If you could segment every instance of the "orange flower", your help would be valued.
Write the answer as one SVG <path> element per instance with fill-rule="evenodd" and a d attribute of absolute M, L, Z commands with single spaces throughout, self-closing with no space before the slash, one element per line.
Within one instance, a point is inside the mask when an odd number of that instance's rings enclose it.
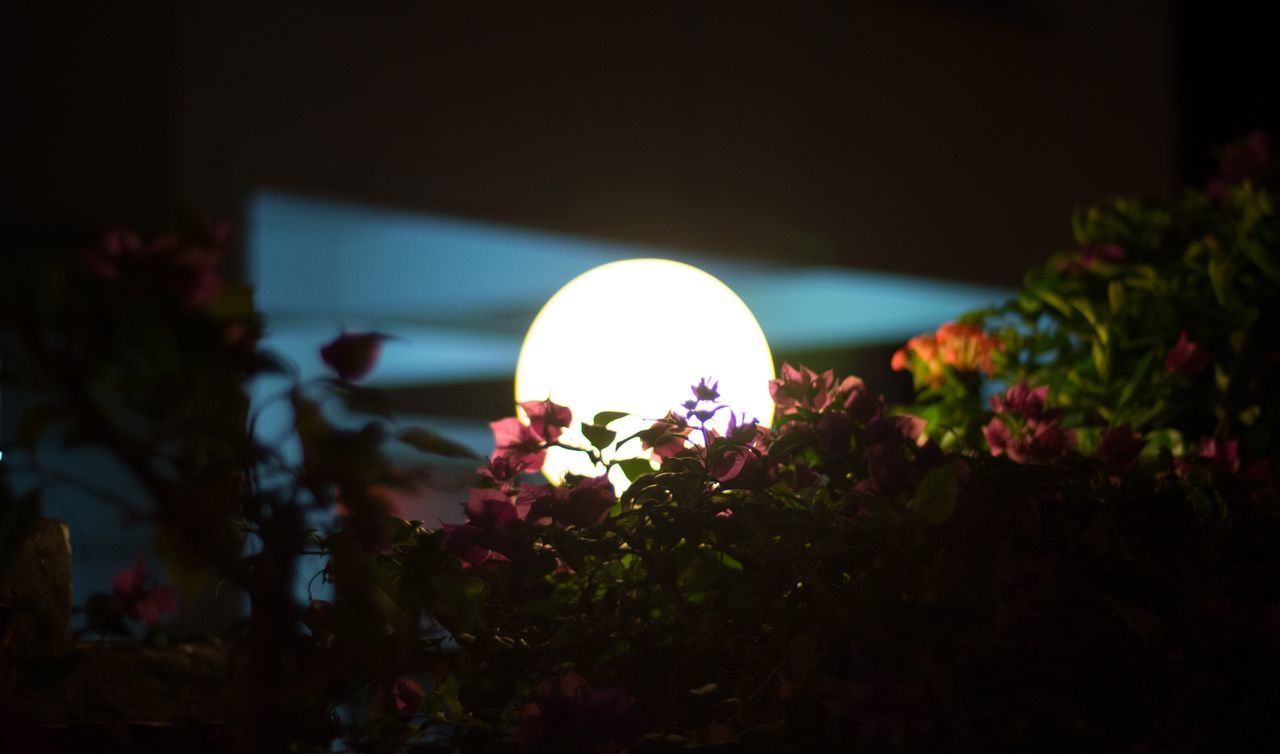
<path fill-rule="evenodd" d="M 895 371 L 913 370 L 929 385 L 939 385 L 944 379 L 944 367 L 948 366 L 960 372 L 982 372 L 988 375 L 993 374 L 992 354 L 999 349 L 1000 343 L 999 339 L 986 333 L 980 326 L 945 323 L 934 333 L 926 333 L 910 339 L 907 344 L 892 355 L 891 366 Z"/>

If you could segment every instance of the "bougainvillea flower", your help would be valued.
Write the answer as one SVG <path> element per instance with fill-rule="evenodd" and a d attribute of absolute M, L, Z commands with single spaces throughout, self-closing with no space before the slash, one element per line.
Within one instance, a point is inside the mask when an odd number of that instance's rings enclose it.
<path fill-rule="evenodd" d="M 542 685 L 532 702 L 521 709 L 520 743 L 523 751 L 541 753 L 612 751 L 639 735 L 644 729 L 631 696 L 621 687 L 594 688 L 572 669 L 559 679 Z"/>
<path fill-rule="evenodd" d="M 599 477 L 581 480 L 572 488 L 568 490 L 568 495 L 555 501 L 552 506 L 551 517 L 556 524 L 569 525 L 585 528 L 597 525 L 605 519 L 609 511 L 617 501 L 617 496 L 606 474 Z"/>
<path fill-rule="evenodd" d="M 1224 152 L 1218 175 L 1211 179 L 1206 190 L 1210 196 L 1222 196 L 1230 188 L 1238 185 L 1247 180 L 1254 180 L 1265 177 L 1276 167 L 1272 165 L 1273 150 L 1267 135 L 1261 131 L 1254 131 L 1242 142 L 1227 148 Z"/>
<path fill-rule="evenodd" d="M 485 464 L 477 469 L 477 473 L 494 481 L 505 491 L 510 488 L 512 481 L 528 469 L 522 459 L 507 455 L 502 455 L 488 459 Z"/>
<path fill-rule="evenodd" d="M 1062 456 L 1074 447 L 1074 432 L 1059 425 L 1060 411 L 1047 409 L 1048 386 L 1030 388 L 1024 383 L 1020 383 L 999 394 L 992 396 L 989 403 L 996 414 L 982 431 L 993 456 L 1006 456 L 1017 463 L 1046 462 Z"/>
<path fill-rule="evenodd" d="M 344 332 L 320 349 L 321 358 L 342 380 L 351 381 L 362 379 L 374 368 L 380 355 L 382 342 L 387 339 L 386 335 L 374 332 Z"/>
<path fill-rule="evenodd" d="M 818 446 L 822 453 L 828 457 L 839 458 L 848 452 L 853 431 L 853 420 L 847 413 L 839 412 L 824 413 L 816 424 L 815 429 L 818 441 Z"/>
<path fill-rule="evenodd" d="M 714 459 L 708 467 L 708 473 L 716 480 L 723 483 L 732 481 L 738 478 L 756 456 L 751 450 L 741 446 L 728 445 L 719 450 L 713 457 Z"/>
<path fill-rule="evenodd" d="M 1098 461 L 1108 468 L 1115 471 L 1123 471 L 1129 469 L 1136 461 L 1144 445 L 1142 435 L 1133 430 L 1128 423 L 1111 428 L 1102 434 L 1096 454 Z"/>
<path fill-rule="evenodd" d="M 1007 414 L 1016 413 L 1031 418 L 1038 418 L 1044 415 L 1049 387 L 1047 385 L 1031 388 L 1024 382 L 1008 388 L 1004 393 L 995 394 L 990 398 L 989 403 L 993 411 L 998 414 Z"/>
<path fill-rule="evenodd" d="M 1176 344 L 1170 348 L 1166 355 L 1165 362 L 1166 369 L 1170 373 L 1185 373 L 1193 376 L 1201 372 L 1209 363 L 1209 355 L 1196 343 L 1190 340 L 1185 330 L 1182 331 Z"/>
<path fill-rule="evenodd" d="M 403 677 L 396 680 L 393 686 L 391 695 L 395 709 L 400 715 L 410 715 L 418 711 L 421 707 L 425 698 L 425 693 L 421 684 L 412 679 Z"/>
<path fill-rule="evenodd" d="M 517 417 L 508 417 L 489 424 L 494 434 L 495 448 L 493 459 L 508 457 L 510 465 L 519 467 L 526 471 L 537 471 L 542 467 L 546 454 L 544 440 L 528 425 L 523 424 Z"/>
<path fill-rule="evenodd" d="M 1114 262 L 1123 261 L 1126 257 L 1126 250 L 1120 245 L 1109 243 L 1104 244 L 1096 243 L 1089 243 L 1081 247 L 1079 253 L 1081 266 L 1085 269 L 1089 269 L 1099 262 Z"/>
<path fill-rule="evenodd" d="M 1241 467 L 1238 449 L 1238 441 L 1234 439 L 1218 440 L 1214 438 L 1203 438 L 1200 444 L 1198 453 L 1200 457 L 1213 461 L 1215 466 L 1222 472 L 1233 475 L 1238 473 Z"/>
<path fill-rule="evenodd" d="M 550 523 L 553 504 L 562 497 L 562 489 L 550 485 L 522 483 L 519 490 L 515 504 L 517 510 L 520 517 L 531 523 L 543 525 Z"/>
<path fill-rule="evenodd" d="M 647 430 L 640 434 L 641 445 L 643 449 L 652 450 L 653 454 L 660 459 L 666 459 L 683 452 L 687 446 L 686 438 L 690 435 L 693 429 L 684 418 L 679 416 L 673 412 L 669 412 L 664 418 L 657 421 Z"/>
<path fill-rule="evenodd" d="M 149 585 L 150 577 L 140 556 L 133 567 L 119 572 L 112 579 L 112 591 L 124 614 L 147 625 L 155 625 L 162 616 L 177 611 L 176 597 L 172 590 L 165 586 Z"/>
<path fill-rule="evenodd" d="M 495 530 L 519 518 L 518 508 L 502 491 L 485 488 L 477 488 L 470 491 L 469 498 L 464 507 L 466 515 L 471 523 L 484 529 Z"/>
<path fill-rule="evenodd" d="M 464 524 L 454 524 L 444 523 L 442 527 L 444 532 L 444 547 L 446 551 L 458 558 L 468 565 L 475 566 L 487 562 L 493 553 L 486 545 L 490 539 L 489 533 L 483 529 L 470 523 Z"/>
<path fill-rule="evenodd" d="M 567 407 L 559 405 L 548 399 L 539 401 L 528 401 L 518 404 L 524 411 L 529 420 L 529 426 L 533 433 L 547 442 L 555 442 L 561 434 L 564 428 L 568 427 L 572 420 L 572 411 Z"/>
<path fill-rule="evenodd" d="M 833 370 L 828 370 L 820 374 L 802 365 L 798 368 L 784 362 L 781 371 L 781 377 L 769 382 L 770 393 L 778 409 L 801 409 L 816 412 L 820 412 L 827 408 L 835 396 L 835 379 Z"/>

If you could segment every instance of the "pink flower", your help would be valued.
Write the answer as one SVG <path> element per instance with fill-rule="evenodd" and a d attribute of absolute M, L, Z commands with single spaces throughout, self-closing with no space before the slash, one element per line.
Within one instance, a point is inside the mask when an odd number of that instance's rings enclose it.
<path fill-rule="evenodd" d="M 708 469 L 708 473 L 719 482 L 729 482 L 739 477 L 750 462 L 755 459 L 755 455 L 745 447 L 729 445 L 721 450 L 716 456 L 714 461 Z"/>
<path fill-rule="evenodd" d="M 1131 429 L 1128 423 L 1107 430 L 1102 436 L 1096 454 L 1097 459 L 1106 467 L 1115 471 L 1123 471 L 1129 469 L 1136 461 L 1144 445 L 1143 439 L 1141 434 Z"/>
<path fill-rule="evenodd" d="M 1116 244 L 1107 244 L 1089 243 L 1080 248 L 1080 264 L 1085 269 L 1091 268 L 1098 262 L 1117 262 L 1126 259 L 1126 252 L 1124 248 Z"/>
<path fill-rule="evenodd" d="M 509 458 L 508 465 L 518 466 L 524 471 L 536 471 L 540 469 L 545 459 L 546 453 L 544 440 L 529 425 L 525 425 L 514 416 L 489 423 L 494 434 L 495 444 L 494 460 L 505 457 Z"/>
<path fill-rule="evenodd" d="M 549 485 L 521 483 L 515 504 L 520 518 L 532 523 L 542 525 L 551 523 L 551 510 L 555 502 L 561 497 L 559 493 L 560 489 Z"/>
<path fill-rule="evenodd" d="M 346 381 L 352 381 L 362 379 L 374 368 L 380 355 L 382 341 L 389 339 L 386 335 L 374 332 L 343 332 L 320 350 L 322 361 L 336 372 L 339 378 Z"/>
<path fill-rule="evenodd" d="M 444 550 L 471 566 L 477 566 L 487 561 L 493 553 L 486 545 L 489 539 L 489 534 L 482 528 L 470 523 L 460 525 L 445 523 L 443 527 L 444 535 Z"/>
<path fill-rule="evenodd" d="M 1213 461 L 1215 466 L 1222 472 L 1233 475 L 1237 474 L 1241 467 L 1238 451 L 1238 440 L 1232 439 L 1219 441 L 1213 438 L 1203 438 L 1199 448 L 1199 457 Z"/>
<path fill-rule="evenodd" d="M 555 442 L 562 433 L 563 428 L 568 427 L 572 420 L 572 414 L 569 408 L 556 404 L 548 399 L 540 401 L 527 401 L 519 404 L 520 408 L 524 410 L 529 419 L 529 426 L 537 436 L 548 442 Z"/>
<path fill-rule="evenodd" d="M 568 493 L 567 499 L 558 500 L 552 510 L 552 518 L 557 524 L 584 527 L 596 526 L 602 522 L 617 501 L 617 497 L 606 474 L 596 478 L 580 480 Z"/>
<path fill-rule="evenodd" d="M 1185 330 L 1180 333 L 1178 341 L 1167 353 L 1165 361 L 1166 370 L 1170 373 L 1185 373 L 1191 375 L 1195 375 L 1202 371 L 1209 363 L 1209 356 L 1197 343 L 1190 341 Z"/>
<path fill-rule="evenodd" d="M 177 609 L 176 596 L 167 586 L 147 586 L 149 579 L 143 560 L 140 556 L 133 567 L 119 572 L 113 577 L 112 586 L 113 594 L 126 616 L 150 625 L 156 624 L 164 614 L 174 613 Z"/>
<path fill-rule="evenodd" d="M 1030 388 L 1023 382 L 1008 389 L 1005 393 L 993 395 L 989 402 L 993 411 L 998 414 L 1018 413 L 1028 417 L 1039 418 L 1044 414 L 1049 389 L 1047 385 L 1034 388 Z"/>
<path fill-rule="evenodd" d="M 770 381 L 770 392 L 778 409 L 806 410 L 819 413 L 828 407 L 835 395 L 835 380 L 833 370 L 828 370 L 820 374 L 804 366 L 797 368 L 784 363 L 782 367 L 780 378 Z"/>
<path fill-rule="evenodd" d="M 511 522 L 519 519 L 518 507 L 502 492 L 492 489 L 472 489 L 467 502 L 464 507 L 466 515 L 472 524 L 487 530 L 492 530 L 505 526 Z"/>
<path fill-rule="evenodd" d="M 421 684 L 411 678 L 400 678 L 395 681 L 392 691 L 393 704 L 397 712 L 402 715 L 411 715 L 420 709 L 426 696 Z"/>
<path fill-rule="evenodd" d="M 1074 447 L 1074 435 L 1070 430 L 1062 428 L 1059 423 L 1060 411 L 1046 409 L 1048 386 L 1029 388 L 1024 382 L 990 398 L 990 405 L 996 414 L 982 430 L 993 456 L 1005 456 L 1018 463 L 1047 462 L 1062 456 Z"/>
<path fill-rule="evenodd" d="M 673 412 L 669 412 L 666 417 L 655 422 L 651 427 L 640 434 L 641 445 L 643 449 L 650 449 L 657 458 L 662 459 L 669 458 L 680 453 L 686 449 L 686 439 L 692 431 L 686 420 Z"/>

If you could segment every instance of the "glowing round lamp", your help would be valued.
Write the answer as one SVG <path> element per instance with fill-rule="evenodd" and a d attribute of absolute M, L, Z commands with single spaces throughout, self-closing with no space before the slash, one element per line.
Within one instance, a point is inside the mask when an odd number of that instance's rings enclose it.
<path fill-rule="evenodd" d="M 573 410 L 573 425 L 561 436 L 561 442 L 581 447 L 590 447 L 579 426 L 602 411 L 622 411 L 632 415 L 610 424 L 619 441 L 648 426 L 691 397 L 690 387 L 704 377 L 718 382 L 722 401 L 738 414 L 769 424 L 774 410 L 767 383 L 774 377 L 772 356 L 760 326 L 742 300 L 720 280 L 690 265 L 662 259 L 633 259 L 606 264 L 579 275 L 554 294 L 538 314 L 524 340 L 516 369 L 515 394 L 517 402 L 550 399 Z M 568 471 L 585 476 L 603 473 L 585 453 L 551 447 L 542 471 L 551 482 L 560 483 Z M 645 456 L 637 439 L 619 448 L 617 458 Z M 624 489 L 629 482 L 616 466 L 609 476 L 616 489 Z M 723 431 L 729 413 L 722 410 L 710 424 Z"/>

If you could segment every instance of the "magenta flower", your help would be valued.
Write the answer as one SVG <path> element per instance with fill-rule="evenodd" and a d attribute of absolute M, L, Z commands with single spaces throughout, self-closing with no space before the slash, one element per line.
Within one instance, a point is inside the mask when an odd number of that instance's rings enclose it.
<path fill-rule="evenodd" d="M 1080 248 L 1080 264 L 1085 269 L 1089 269 L 1099 262 L 1114 262 L 1123 261 L 1126 257 L 1126 252 L 1124 248 L 1116 244 L 1109 244 L 1089 243 Z"/>
<path fill-rule="evenodd" d="M 643 731 L 643 725 L 630 695 L 620 687 L 594 688 L 572 669 L 558 680 L 544 683 L 532 702 L 521 709 L 520 743 L 523 751 L 553 753 L 617 750 Z"/>
<path fill-rule="evenodd" d="M 1217 469 L 1227 474 L 1235 475 L 1240 471 L 1241 465 L 1238 450 L 1238 440 L 1232 439 L 1219 441 L 1213 438 L 1203 438 L 1199 448 L 1199 456 L 1212 461 Z"/>
<path fill-rule="evenodd" d="M 1096 454 L 1098 461 L 1108 468 L 1114 471 L 1123 471 L 1129 469 L 1136 461 L 1144 445 L 1142 435 L 1134 430 L 1127 423 L 1107 430 L 1102 436 Z"/>
<path fill-rule="evenodd" d="M 558 500 L 552 510 L 552 518 L 557 524 L 581 527 L 590 527 L 600 524 L 617 501 L 617 497 L 606 474 L 596 478 L 580 480 L 568 493 L 567 499 Z"/>
<path fill-rule="evenodd" d="M 392 698 L 395 709 L 401 715 L 412 715 L 420 709 L 425 698 L 425 693 L 421 684 L 411 678 L 400 678 L 395 681 L 392 690 Z"/>
<path fill-rule="evenodd" d="M 689 426 L 685 418 L 670 411 L 664 418 L 657 421 L 647 430 L 641 433 L 640 437 L 642 449 L 652 450 L 653 454 L 660 459 L 667 459 L 682 452 L 687 448 L 686 440 L 693 428 Z"/>
<path fill-rule="evenodd" d="M 806 410 L 816 412 L 822 412 L 836 396 L 834 371 L 828 370 L 820 374 L 802 365 L 798 368 L 783 363 L 780 379 L 770 380 L 769 388 L 776 406 L 780 409 Z"/>
<path fill-rule="evenodd" d="M 568 427 L 572 420 L 572 414 L 569 408 L 556 404 L 548 399 L 540 401 L 527 401 L 519 404 L 529 418 L 529 425 L 535 435 L 548 442 L 555 442 L 561 434 L 564 428 Z"/>
<path fill-rule="evenodd" d="M 112 584 L 113 595 L 121 607 L 124 614 L 147 625 L 155 625 L 163 615 L 175 612 L 177 608 L 176 598 L 172 590 L 167 587 L 155 585 L 148 586 L 149 578 L 143 560 L 140 556 L 133 567 L 119 572 L 113 577 Z"/>
<path fill-rule="evenodd" d="M 471 523 L 483 529 L 494 530 L 520 518 L 517 507 L 501 490 L 478 488 L 470 491 L 469 499 L 464 507 L 467 516 Z"/>
<path fill-rule="evenodd" d="M 488 478 L 499 484 L 505 492 L 509 489 L 513 480 L 528 469 L 524 460 L 508 455 L 492 457 L 477 470 L 478 474 Z"/>
<path fill-rule="evenodd" d="M 551 523 L 551 510 L 556 501 L 561 499 L 561 488 L 557 488 L 550 485 L 521 483 L 515 504 L 519 516 L 530 523 L 544 525 Z"/>
<path fill-rule="evenodd" d="M 495 444 L 494 460 L 505 457 L 510 459 L 507 463 L 512 466 L 518 466 L 524 471 L 537 471 L 542 467 L 546 454 L 544 439 L 528 425 L 523 424 L 514 416 L 489 423 L 494 434 Z"/>
<path fill-rule="evenodd" d="M 1043 414 L 1047 400 L 1048 386 L 1040 386 L 1034 389 L 1030 388 L 1023 382 L 1008 389 L 1005 393 L 993 395 L 989 402 L 993 411 L 998 414 L 1018 413 L 1033 418 L 1040 418 Z"/>
<path fill-rule="evenodd" d="M 380 355 L 382 342 L 389 336 L 374 332 L 343 332 L 332 341 L 321 348 L 320 355 L 325 364 L 335 371 L 340 379 L 347 381 L 355 381 L 363 378 L 374 368 Z"/>
<path fill-rule="evenodd" d="M 461 524 L 452 524 L 446 523 L 442 526 L 444 533 L 444 550 L 471 566 L 477 566 L 486 562 L 493 554 L 491 549 L 485 545 L 489 544 L 490 536 L 484 529 L 471 523 Z"/>
<path fill-rule="evenodd" d="M 1202 371 L 1209 363 L 1209 356 L 1197 343 L 1190 341 L 1185 330 L 1180 333 L 1178 341 L 1167 353 L 1165 361 L 1166 370 L 1170 373 L 1185 373 L 1191 375 L 1195 375 Z"/>
<path fill-rule="evenodd" d="M 1047 462 L 1066 454 L 1074 445 L 1074 434 L 1059 424 L 1060 411 L 1046 409 L 1048 386 L 1029 388 L 1024 382 L 1007 389 L 1005 393 L 992 396 L 990 404 L 996 415 L 982 430 L 993 456 L 1006 456 L 1017 463 Z"/>

